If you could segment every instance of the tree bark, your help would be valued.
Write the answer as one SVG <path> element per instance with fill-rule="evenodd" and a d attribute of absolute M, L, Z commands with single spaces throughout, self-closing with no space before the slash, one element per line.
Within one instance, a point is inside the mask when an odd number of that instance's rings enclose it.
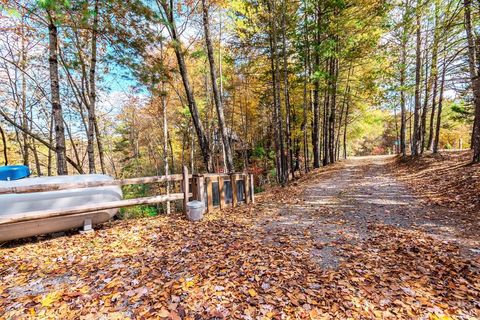
<path fill-rule="evenodd" d="M 309 82 L 310 76 L 310 53 L 307 20 L 307 14 L 305 11 L 304 24 L 304 36 L 305 40 L 304 59 L 303 100 L 303 120 L 301 125 L 301 129 L 303 133 L 303 144 L 304 166 L 304 170 L 307 174 L 309 170 L 309 161 L 308 142 L 307 125 L 308 117 L 307 104 L 310 105 L 310 99 L 307 100 L 307 87 Z"/>
<path fill-rule="evenodd" d="M 219 91 L 217 83 L 217 77 L 212 43 L 211 40 L 209 22 L 208 12 L 208 8 L 205 0 L 202 0 L 203 17 L 203 21 L 205 36 L 205 40 L 207 49 L 207 53 L 210 69 L 210 73 L 215 104 L 216 108 L 219 127 L 222 138 L 226 161 L 228 173 L 232 173 L 234 171 L 232 151 L 231 148 L 228 133 L 225 122 L 224 114 L 224 110 L 222 98 Z"/>
<path fill-rule="evenodd" d="M 339 70 L 338 64 L 338 60 L 335 56 L 332 60 L 332 71 L 331 69 L 332 77 L 332 83 L 331 92 L 332 90 L 331 98 L 329 124 L 329 138 L 328 142 L 329 148 L 329 163 L 335 163 L 335 123 L 336 113 L 337 91 L 337 82 Z"/>
<path fill-rule="evenodd" d="M 2 141 L 3 147 L 4 165 L 7 166 L 8 164 L 8 160 L 7 143 L 6 136 L 4 131 L 2 127 L 0 125 L 0 133 Z"/>
<path fill-rule="evenodd" d="M 38 154 L 38 151 L 35 143 L 33 142 L 30 146 L 31 149 L 33 153 L 35 162 L 36 172 L 38 176 L 42 176 L 43 175 L 41 170 L 41 166 Z"/>
<path fill-rule="evenodd" d="M 28 130 L 29 126 L 28 127 L 27 106 L 27 98 L 26 77 L 25 72 L 21 72 L 21 101 L 22 123 L 23 127 Z M 21 62 L 20 62 L 22 70 L 26 70 L 27 60 L 27 54 L 25 44 L 25 37 L 24 14 L 23 10 L 22 8 L 21 21 L 21 26 L 20 30 L 21 34 Z M 29 148 L 28 135 L 24 132 L 22 133 L 23 143 L 23 161 L 24 165 L 29 166 Z"/>
<path fill-rule="evenodd" d="M 347 131 L 348 121 L 350 102 L 350 95 L 349 95 L 346 106 L 345 119 L 344 129 L 343 138 L 343 155 L 344 159 L 347 159 Z M 350 92 L 350 87 L 348 91 Z"/>
<path fill-rule="evenodd" d="M 210 143 L 203 126 L 190 82 L 188 74 L 188 70 L 185 61 L 184 54 L 182 50 L 181 43 L 177 30 L 173 12 L 172 3 L 168 4 L 166 0 L 160 0 L 160 5 L 168 18 L 168 29 L 173 42 L 173 46 L 177 60 L 178 65 L 185 91 L 189 108 L 192 118 L 193 123 L 195 128 L 204 163 L 207 172 L 213 172 L 213 164 L 211 154 Z"/>
<path fill-rule="evenodd" d="M 415 80 L 415 99 L 414 112 L 413 135 L 412 144 L 411 148 L 411 152 L 413 156 L 417 156 L 419 153 L 420 133 L 420 115 L 421 105 L 420 98 L 421 66 L 422 63 L 421 58 L 421 22 L 420 5 L 420 1 L 417 1 L 416 14 L 415 12 L 416 20 L 416 47 Z"/>
<path fill-rule="evenodd" d="M 288 59 L 287 55 L 286 34 L 286 16 L 287 4 L 286 0 L 282 0 L 282 46 L 283 64 L 284 78 L 283 76 L 284 84 L 284 94 L 285 108 L 286 122 L 285 129 L 287 152 L 287 159 L 285 171 L 286 179 L 287 181 L 289 176 L 288 172 L 290 171 L 293 180 L 294 177 L 294 171 L 295 169 L 293 161 L 293 154 L 291 134 L 291 121 L 290 116 L 291 116 L 290 93 L 290 86 L 288 76 Z"/>
<path fill-rule="evenodd" d="M 54 122 L 55 142 L 55 146 L 57 170 L 57 175 L 64 175 L 68 173 L 67 170 L 66 153 L 64 124 L 62 111 L 62 107 L 60 101 L 60 88 L 59 84 L 58 61 L 57 54 L 58 56 L 58 33 L 56 25 L 54 13 L 47 11 L 48 16 L 49 42 L 49 55 L 50 53 L 49 61 L 50 81 L 51 89 L 52 111 Z"/>
<path fill-rule="evenodd" d="M 94 6 L 91 43 L 91 53 L 89 73 L 89 93 L 88 116 L 87 144 L 87 150 L 89 166 L 89 173 L 96 173 L 95 162 L 94 142 L 95 140 L 95 122 L 96 118 L 95 114 L 96 98 L 96 81 L 95 77 L 97 57 L 97 39 L 98 17 L 98 0 L 95 0 Z"/>
<path fill-rule="evenodd" d="M 403 18 L 403 29 L 401 39 L 401 45 L 400 68 L 400 102 L 401 114 L 400 137 L 400 151 L 404 159 L 407 155 L 406 144 L 406 102 L 405 95 L 406 75 L 407 53 L 408 33 L 407 26 L 409 5 L 409 1 L 407 0 L 405 4 L 405 10 Z"/>
<path fill-rule="evenodd" d="M 272 82 L 273 97 L 274 117 L 275 141 L 277 160 L 277 181 L 283 186 L 285 183 L 285 162 L 283 128 L 281 110 L 280 87 L 278 59 L 277 34 L 276 22 L 275 21 L 276 7 L 275 0 L 267 0 L 267 4 L 269 12 L 269 24 L 270 30 L 269 34 L 270 52 L 270 58 Z"/>
<path fill-rule="evenodd" d="M 319 168 L 320 166 L 320 105 L 319 107 L 320 101 L 319 93 L 320 89 L 320 80 L 318 74 L 314 78 L 313 105 L 313 119 L 312 134 L 313 156 L 313 168 Z M 313 51 L 314 65 L 314 70 L 319 72 L 320 66 L 320 56 L 319 52 L 320 38 L 321 14 L 321 9 L 320 4 L 317 4 L 316 24 L 315 41 L 315 46 Z"/>
<path fill-rule="evenodd" d="M 474 123 L 472 136 L 473 160 L 472 158 L 473 163 L 480 163 L 480 61 L 478 61 L 480 54 L 480 40 L 476 35 L 472 26 L 471 11 L 471 0 L 464 0 L 464 24 L 467 36 L 468 52 L 469 69 L 473 94 L 474 106 Z"/>
<path fill-rule="evenodd" d="M 433 153 L 438 153 L 439 142 L 440 136 L 441 122 L 441 118 L 443 102 L 444 87 L 445 83 L 446 70 L 447 64 L 446 66 L 446 61 L 445 44 L 444 47 L 444 55 L 442 65 L 442 71 L 440 85 L 439 97 L 438 106 L 437 119 L 436 123 L 435 136 L 433 146 L 433 150 L 432 148 Z"/>
<path fill-rule="evenodd" d="M 429 150 L 433 150 L 434 125 L 434 121 L 436 110 L 436 105 L 438 86 L 438 53 L 439 31 L 439 5 L 435 2 L 435 24 L 434 37 L 432 47 L 431 80 L 433 83 L 432 102 L 432 106 L 430 116 L 430 120 L 428 140 L 427 144 Z"/>
<path fill-rule="evenodd" d="M 425 149 L 426 123 L 427 116 L 428 110 L 428 105 L 431 88 L 432 84 L 431 77 L 431 73 L 429 74 L 428 50 L 426 47 L 425 51 L 424 60 L 425 71 L 424 78 L 424 95 L 423 97 L 424 101 L 421 110 L 420 137 L 419 146 L 420 154 L 423 154 Z M 428 41 L 428 37 L 426 37 L 425 42 L 427 45 Z"/>
<path fill-rule="evenodd" d="M 324 105 L 323 128 L 323 165 L 325 166 L 330 163 L 330 159 L 329 152 L 330 151 L 329 144 L 329 131 L 330 109 L 330 105 L 331 99 L 330 97 L 332 93 L 331 90 L 331 77 L 330 79 L 333 58 L 327 58 L 326 65 L 325 69 L 328 71 L 329 77 L 327 80 L 327 83 L 324 96 Z"/>
<path fill-rule="evenodd" d="M 338 128 L 336 138 L 336 144 L 335 142 L 336 148 L 336 159 L 340 159 L 340 139 L 342 126 L 343 116 L 345 112 L 345 108 L 347 101 L 348 96 L 349 98 L 350 86 L 350 77 L 353 70 L 351 62 L 350 64 L 347 73 L 347 77 L 346 81 L 344 94 L 341 108 L 340 113 L 340 117 L 338 121 Z"/>

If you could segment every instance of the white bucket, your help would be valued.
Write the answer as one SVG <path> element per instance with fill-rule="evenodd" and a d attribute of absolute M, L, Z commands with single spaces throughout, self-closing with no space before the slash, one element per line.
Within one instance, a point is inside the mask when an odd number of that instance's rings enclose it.
<path fill-rule="evenodd" d="M 204 203 L 200 201 L 195 200 L 187 203 L 187 208 L 188 208 L 187 212 L 187 216 L 189 220 L 196 221 L 200 220 L 203 218 L 203 214 L 205 210 L 205 205 Z"/>

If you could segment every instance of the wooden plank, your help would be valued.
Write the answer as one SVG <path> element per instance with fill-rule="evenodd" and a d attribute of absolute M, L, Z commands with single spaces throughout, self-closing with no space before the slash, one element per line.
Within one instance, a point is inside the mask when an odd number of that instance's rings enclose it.
<path fill-rule="evenodd" d="M 224 185 L 225 181 L 223 176 L 219 176 L 218 178 L 219 192 L 219 201 L 220 209 L 222 209 L 226 208 L 225 197 L 225 189 Z"/>
<path fill-rule="evenodd" d="M 184 196 L 183 199 L 183 203 L 184 213 L 186 214 L 188 209 L 187 207 L 187 203 L 189 200 L 189 181 L 188 168 L 185 166 L 183 166 L 182 188 Z"/>
<path fill-rule="evenodd" d="M 192 178 L 192 186 L 193 190 L 192 191 L 193 199 L 198 201 L 205 202 L 205 198 L 204 194 L 205 188 L 204 183 L 205 185 L 205 179 L 203 175 L 194 175 Z"/>
<path fill-rule="evenodd" d="M 169 195 L 165 195 L 124 200 L 97 203 L 61 209 L 54 209 L 34 211 L 3 216 L 0 219 L 0 225 L 24 221 L 28 221 L 33 220 L 53 217 L 64 216 L 82 213 L 100 211 L 144 204 L 153 204 L 162 202 L 179 200 L 184 198 L 184 193 L 174 193 Z"/>
<path fill-rule="evenodd" d="M 216 178 L 219 177 L 227 178 L 227 179 L 231 176 L 227 174 L 217 173 L 203 173 L 204 177 Z"/>
<path fill-rule="evenodd" d="M 236 207 L 238 203 L 237 194 L 237 182 L 236 184 L 237 179 L 237 175 L 235 174 L 231 174 L 230 178 L 232 190 L 232 206 L 235 207 Z"/>
<path fill-rule="evenodd" d="M 250 180 L 249 178 L 250 186 L 250 191 L 251 203 L 255 203 L 254 188 L 254 178 L 253 174 L 250 174 Z"/>
<path fill-rule="evenodd" d="M 213 204 L 213 194 L 212 181 L 212 177 L 206 177 L 205 180 L 207 191 L 207 212 L 212 212 L 214 207 Z"/>
<path fill-rule="evenodd" d="M 192 198 L 193 200 L 197 200 L 198 190 L 198 182 L 197 175 L 192 175 L 191 184 L 191 188 Z"/>
<path fill-rule="evenodd" d="M 124 179 L 105 181 L 94 181 L 78 183 L 66 183 L 44 184 L 33 185 L 29 186 L 7 187 L 0 187 L 0 194 L 27 193 L 53 191 L 82 188 L 88 188 L 108 186 L 118 186 L 148 183 L 157 183 L 171 181 L 178 181 L 183 179 L 183 175 L 175 174 L 177 175 L 145 177 Z"/>
<path fill-rule="evenodd" d="M 250 203 L 250 192 L 249 175 L 247 174 L 243 174 L 244 186 L 245 202 L 246 204 Z"/>

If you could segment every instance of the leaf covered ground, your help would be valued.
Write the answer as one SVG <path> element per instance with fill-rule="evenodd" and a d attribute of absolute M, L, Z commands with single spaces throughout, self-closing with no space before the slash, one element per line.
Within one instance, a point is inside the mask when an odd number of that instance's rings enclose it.
<path fill-rule="evenodd" d="M 480 231 L 480 164 L 471 164 L 472 155 L 471 151 L 452 151 L 439 154 L 430 154 L 417 158 L 409 159 L 405 161 L 397 161 L 393 170 L 397 175 L 400 180 L 405 181 L 414 192 L 422 197 L 422 200 L 427 203 L 445 208 L 444 213 L 444 218 L 454 220 L 456 224 L 462 224 L 462 235 L 466 237 L 477 237 Z"/>
<path fill-rule="evenodd" d="M 325 170 L 318 170 L 287 188 L 270 190 L 260 197 L 256 204 L 207 215 L 203 222 L 189 223 L 179 214 L 158 217 L 107 223 L 93 233 L 5 245 L 0 251 L 0 318 L 113 319 L 135 318 L 140 319 L 346 319 L 373 318 L 474 319 L 480 317 L 480 290 L 479 255 L 464 256 L 457 242 L 443 240 L 410 223 L 415 217 L 416 203 L 408 204 L 412 200 L 386 197 L 394 189 L 398 194 L 407 192 L 396 182 L 380 173 L 387 165 L 362 161 L 335 165 Z"/>

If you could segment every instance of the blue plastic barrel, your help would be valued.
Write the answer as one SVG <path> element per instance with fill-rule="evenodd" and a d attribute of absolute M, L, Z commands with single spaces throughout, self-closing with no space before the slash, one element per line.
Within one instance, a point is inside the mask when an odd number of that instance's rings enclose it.
<path fill-rule="evenodd" d="M 17 180 L 28 177 L 30 175 L 30 171 L 28 167 L 23 165 L 13 165 L 11 166 L 0 166 L 0 180 L 7 181 L 13 180 Z"/>

